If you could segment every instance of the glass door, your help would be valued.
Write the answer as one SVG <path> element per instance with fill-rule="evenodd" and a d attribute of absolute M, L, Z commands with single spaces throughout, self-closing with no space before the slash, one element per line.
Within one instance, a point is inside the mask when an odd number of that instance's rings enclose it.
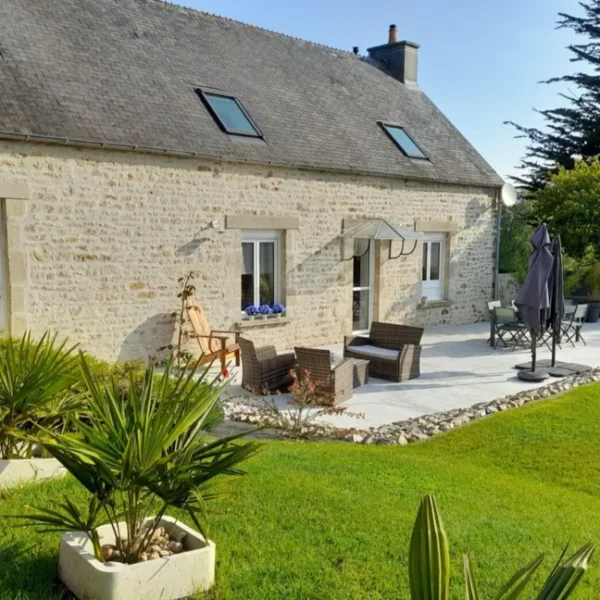
<path fill-rule="evenodd" d="M 353 333 L 363 333 L 368 332 L 372 321 L 373 303 L 374 259 L 374 254 L 373 243 L 369 240 L 355 240 L 355 254 L 353 260 L 353 296 L 352 300 L 353 326 Z"/>

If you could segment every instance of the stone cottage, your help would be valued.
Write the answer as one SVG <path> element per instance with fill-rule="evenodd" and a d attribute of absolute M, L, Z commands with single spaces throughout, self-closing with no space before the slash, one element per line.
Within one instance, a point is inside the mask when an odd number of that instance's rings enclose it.
<path fill-rule="evenodd" d="M 501 179 L 419 88 L 417 74 L 418 45 L 398 40 L 395 26 L 390 27 L 388 43 L 369 49 L 367 56 L 346 52 L 156 0 L 14 0 L 0 3 L 0 196 L 2 204 L 0 317 L 3 329 L 17 335 L 28 329 L 37 335 L 50 328 L 101 357 L 122 360 L 150 355 L 171 339 L 178 277 L 197 270 L 196 295 L 214 328 L 239 330 L 260 343 L 273 343 L 279 348 L 340 342 L 345 334 L 368 329 L 371 319 L 423 325 L 468 323 L 483 318 L 494 287 L 497 212 Z M 243 311 L 247 305 L 279 304 L 286 305 L 284 317 L 250 320 Z"/>

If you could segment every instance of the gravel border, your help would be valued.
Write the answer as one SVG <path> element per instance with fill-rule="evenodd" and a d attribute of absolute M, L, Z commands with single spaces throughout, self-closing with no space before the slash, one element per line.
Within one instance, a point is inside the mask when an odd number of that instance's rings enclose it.
<path fill-rule="evenodd" d="M 517 408 L 539 400 L 557 396 L 574 388 L 600 380 L 600 367 L 588 372 L 555 380 L 551 384 L 506 396 L 487 402 L 478 403 L 469 407 L 431 414 L 368 429 L 353 428 L 349 429 L 339 428 L 326 424 L 312 424 L 307 434 L 317 439 L 343 440 L 353 443 L 389 445 L 404 445 L 428 439 L 438 434 L 451 430 L 489 415 Z M 264 410 L 265 403 L 258 399 L 240 397 L 223 400 L 222 404 L 226 420 L 249 423 L 256 425 L 263 425 L 270 421 Z M 285 431 L 274 432 L 273 437 L 285 437 Z"/>

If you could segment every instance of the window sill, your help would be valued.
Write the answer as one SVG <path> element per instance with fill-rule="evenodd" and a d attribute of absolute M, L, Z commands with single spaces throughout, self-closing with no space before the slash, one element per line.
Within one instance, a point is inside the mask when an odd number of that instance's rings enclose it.
<path fill-rule="evenodd" d="M 442 300 L 435 300 L 429 301 L 425 303 L 419 303 L 417 306 L 418 309 L 425 309 L 440 308 L 449 307 L 453 305 L 453 301 L 444 299 Z"/>
<path fill-rule="evenodd" d="M 235 329 L 240 330 L 258 327 L 263 327 L 286 324 L 292 322 L 289 316 L 285 316 L 283 317 L 272 317 L 264 319 L 244 319 L 239 321 L 235 323 Z"/>

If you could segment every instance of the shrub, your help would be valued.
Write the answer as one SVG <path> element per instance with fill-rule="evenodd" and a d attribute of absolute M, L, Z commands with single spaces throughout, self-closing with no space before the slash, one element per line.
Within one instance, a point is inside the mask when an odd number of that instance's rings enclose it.
<path fill-rule="evenodd" d="M 202 434 L 205 422 L 227 383 L 219 379 L 207 382 L 205 373 L 196 379 L 195 370 L 186 371 L 178 369 L 178 374 L 172 378 L 172 359 L 168 360 L 164 373 L 156 378 L 153 365 L 148 366 L 142 376 L 131 371 L 126 389 L 115 378 L 109 383 L 93 374 L 83 356 L 80 364 L 90 400 L 85 419 L 72 420 L 73 433 L 64 433 L 40 428 L 40 441 L 91 494 L 87 512 L 83 512 L 65 497 L 64 503 L 51 510 L 39 508 L 37 514 L 22 517 L 34 523 L 41 523 L 48 530 L 80 530 L 85 532 L 93 543 L 96 559 L 104 561 L 96 528 L 106 522 L 110 523 L 115 534 L 119 560 L 134 564 L 147 549 L 160 522 L 170 506 L 185 510 L 203 534 L 207 503 L 221 496 L 215 492 L 213 479 L 223 475 L 242 475 L 237 465 L 256 452 L 257 446 L 252 443 L 241 445 L 231 443 L 237 436 L 211 441 Z M 119 521 L 125 521 L 125 532 L 119 530 Z"/>
<path fill-rule="evenodd" d="M 529 216 L 527 212 L 527 206 L 519 205 L 511 208 L 504 209 L 501 220 L 499 260 L 499 272 L 504 273 L 510 273 L 514 275 L 518 283 L 522 284 L 527 274 L 529 258 L 532 248 L 529 238 L 534 230 L 529 223 Z"/>
<path fill-rule="evenodd" d="M 449 600 L 450 565 L 449 544 L 435 497 L 428 495 L 421 502 L 411 537 L 409 552 L 409 581 L 412 600 Z M 595 550 L 594 544 L 588 543 L 563 562 L 565 550 L 539 592 L 535 596 L 536 600 L 566 600 L 577 586 L 588 567 L 589 562 Z M 494 597 L 495 600 L 515 600 L 520 597 L 533 575 L 543 562 L 543 554 L 516 573 L 501 589 Z M 463 559 L 466 591 L 466 600 L 479 600 L 479 595 L 469 556 L 465 555 Z M 312 595 L 313 600 L 327 600 L 324 596 Z"/>
<path fill-rule="evenodd" d="M 27 333 L 19 339 L 4 339 L 0 341 L 0 458 L 5 459 L 31 456 L 34 442 L 29 434 L 36 425 L 41 426 L 48 430 L 64 427 L 66 416 L 82 407 L 81 397 L 76 393 L 76 385 L 78 378 L 77 362 L 73 347 L 67 348 L 66 341 L 58 344 L 56 335 L 45 333 L 38 342 L 32 341 L 31 334 Z"/>
<path fill-rule="evenodd" d="M 557 173 L 551 175 L 550 182 L 543 188 L 533 194 L 532 209 L 539 221 L 547 224 L 552 236 L 560 234 L 565 252 L 576 259 L 581 259 L 590 245 L 595 253 L 600 256 L 600 161 L 595 158 L 588 161 L 578 160 L 572 170 L 560 168 Z"/>

